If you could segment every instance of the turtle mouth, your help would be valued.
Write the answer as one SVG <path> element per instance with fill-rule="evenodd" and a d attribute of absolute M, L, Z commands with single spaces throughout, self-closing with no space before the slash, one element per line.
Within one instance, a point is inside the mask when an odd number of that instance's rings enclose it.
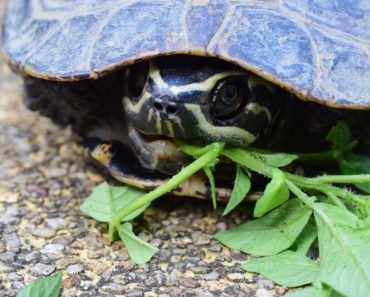
<path fill-rule="evenodd" d="M 174 138 L 163 135 L 154 135 L 148 134 L 133 127 L 129 127 L 129 136 L 132 148 L 140 161 L 143 167 L 156 170 L 162 173 L 173 175 L 180 171 L 182 167 L 188 164 L 192 161 L 191 157 L 183 153 L 175 143 Z"/>

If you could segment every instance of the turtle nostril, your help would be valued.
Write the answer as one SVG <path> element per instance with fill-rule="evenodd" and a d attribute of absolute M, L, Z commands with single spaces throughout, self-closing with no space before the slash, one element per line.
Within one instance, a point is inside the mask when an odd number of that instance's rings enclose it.
<path fill-rule="evenodd" d="M 167 114 L 172 115 L 176 113 L 177 112 L 177 108 L 174 106 L 170 105 L 166 107 L 166 110 Z"/>
<path fill-rule="evenodd" d="M 161 111 L 159 112 L 163 111 L 163 105 L 157 102 L 154 103 L 154 107 L 157 111 Z"/>

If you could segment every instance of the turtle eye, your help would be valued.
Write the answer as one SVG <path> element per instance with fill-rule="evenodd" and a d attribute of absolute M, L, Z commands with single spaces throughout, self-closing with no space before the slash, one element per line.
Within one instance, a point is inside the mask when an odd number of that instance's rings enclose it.
<path fill-rule="evenodd" d="M 149 69 L 149 62 L 145 61 L 133 65 L 126 68 L 125 77 L 125 92 L 127 96 L 131 98 L 131 100 L 137 101 L 139 97 L 140 97 L 142 93 L 147 80 Z"/>
<path fill-rule="evenodd" d="M 249 100 L 249 91 L 246 78 L 244 77 L 232 77 L 221 80 L 217 85 L 214 90 L 211 98 L 210 107 L 210 114 L 212 119 L 216 121 L 223 121 L 231 119 L 235 116 L 242 110 Z"/>

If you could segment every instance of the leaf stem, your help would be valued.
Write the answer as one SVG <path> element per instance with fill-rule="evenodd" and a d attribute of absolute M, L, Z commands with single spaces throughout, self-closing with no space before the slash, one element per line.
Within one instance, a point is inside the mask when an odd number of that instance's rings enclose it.
<path fill-rule="evenodd" d="M 330 183 L 346 183 L 350 184 L 359 183 L 368 183 L 370 180 L 370 174 L 360 174 L 358 175 L 325 175 L 312 178 L 311 177 L 311 181 L 317 182 Z"/>
<path fill-rule="evenodd" d="M 330 199 L 333 204 L 340 208 L 345 209 L 343 210 L 348 210 L 344 203 L 337 197 L 338 196 L 330 192 L 325 192 L 326 196 Z"/>
<path fill-rule="evenodd" d="M 322 163 L 323 161 L 332 162 L 337 162 L 336 158 L 341 154 L 338 151 L 334 150 L 328 150 L 330 151 L 326 151 L 311 153 L 296 153 L 294 154 L 298 156 L 298 162 L 318 162 Z"/>
<path fill-rule="evenodd" d="M 140 197 L 139 198 L 120 210 L 119 212 L 115 214 L 110 224 L 109 229 L 109 234 L 112 235 L 115 231 L 117 227 L 120 223 L 122 219 L 134 211 L 150 203 L 161 196 L 167 193 L 179 185 L 210 162 L 214 161 L 221 153 L 224 146 L 224 143 L 214 143 L 209 146 L 209 150 L 189 165 L 184 168 L 165 183 L 154 190 Z"/>

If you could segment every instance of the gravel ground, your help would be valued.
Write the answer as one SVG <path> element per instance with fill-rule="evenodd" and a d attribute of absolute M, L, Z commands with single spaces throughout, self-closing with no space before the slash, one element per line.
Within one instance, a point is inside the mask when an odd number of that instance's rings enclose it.
<path fill-rule="evenodd" d="M 128 258 L 127 251 L 120 242 L 110 243 L 107 234 L 107 226 L 88 219 L 79 212 L 79 206 L 93 188 L 108 177 L 85 159 L 83 153 L 74 142 L 74 137 L 68 129 L 60 130 L 48 121 L 33 114 L 22 105 L 20 81 L 12 75 L 7 67 L 0 65 L 0 269 L 0 296 L 15 296 L 17 291 L 26 284 L 57 271 L 63 271 L 63 296 L 125 296 L 129 297 L 152 296 L 200 296 L 204 297 L 219 296 L 282 296 L 287 289 L 274 286 L 272 282 L 242 271 L 239 266 L 247 260 L 247 256 L 223 247 L 211 237 L 215 232 L 242 222 L 245 216 L 238 212 L 227 218 L 223 218 L 220 211 L 214 211 L 209 203 L 188 199 L 168 197 L 162 199 L 146 211 L 136 227 L 140 236 L 159 248 L 160 252 L 147 265 L 136 265 Z"/>

